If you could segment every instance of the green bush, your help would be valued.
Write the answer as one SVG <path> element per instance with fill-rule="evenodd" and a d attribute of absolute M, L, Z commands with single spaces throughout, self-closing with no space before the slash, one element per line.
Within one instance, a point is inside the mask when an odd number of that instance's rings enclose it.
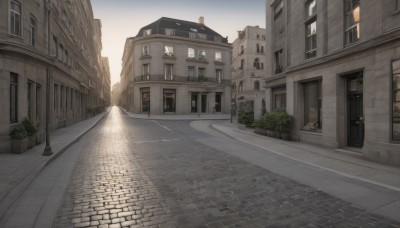
<path fill-rule="evenodd" d="M 284 111 L 277 111 L 279 112 L 274 112 L 274 113 L 276 120 L 276 124 L 275 131 L 279 133 L 289 134 L 291 131 L 293 127 L 294 123 L 294 118 L 288 114 Z"/>
<path fill-rule="evenodd" d="M 243 107 L 239 109 L 238 117 L 238 121 L 241 125 L 242 124 L 246 125 L 246 127 L 251 127 L 253 126 L 254 118 L 254 114 L 252 110 L 250 108 L 246 107 Z"/>
<path fill-rule="evenodd" d="M 20 140 L 24 139 L 28 137 L 28 134 L 26 130 L 23 126 L 19 126 L 16 128 L 10 133 L 11 139 L 16 140 Z"/>
<path fill-rule="evenodd" d="M 29 136 L 33 136 L 38 132 L 38 128 L 35 122 L 30 119 L 26 118 L 25 118 L 22 123 L 23 128 L 25 129 L 28 135 Z"/>

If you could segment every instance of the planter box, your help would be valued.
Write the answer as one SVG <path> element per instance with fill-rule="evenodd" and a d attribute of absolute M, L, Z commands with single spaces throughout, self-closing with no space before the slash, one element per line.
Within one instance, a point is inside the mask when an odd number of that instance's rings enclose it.
<path fill-rule="evenodd" d="M 284 140 L 289 141 L 290 139 L 290 134 L 282 133 L 281 134 L 281 138 Z"/>
<path fill-rule="evenodd" d="M 20 154 L 26 151 L 28 147 L 27 147 L 28 142 L 28 138 L 24 138 L 26 139 L 18 140 L 11 140 L 11 152 L 16 154 Z"/>
<path fill-rule="evenodd" d="M 261 128 L 255 128 L 255 133 L 263 135 L 266 135 L 266 130 Z"/>

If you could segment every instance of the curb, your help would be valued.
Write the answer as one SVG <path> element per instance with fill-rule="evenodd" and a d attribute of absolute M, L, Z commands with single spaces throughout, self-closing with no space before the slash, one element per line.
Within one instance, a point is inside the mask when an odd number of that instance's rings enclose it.
<path fill-rule="evenodd" d="M 74 139 L 62 146 L 62 148 L 55 152 L 53 154 L 47 161 L 41 163 L 27 176 L 14 188 L 4 197 L 4 201 L 0 205 L 0 226 L 2 223 L 3 218 L 5 218 L 14 202 L 15 202 L 33 181 L 41 172 L 48 165 L 62 154 L 70 147 L 77 142 L 88 132 L 92 129 L 109 114 L 112 109 L 112 106 L 102 117 L 91 126 Z"/>

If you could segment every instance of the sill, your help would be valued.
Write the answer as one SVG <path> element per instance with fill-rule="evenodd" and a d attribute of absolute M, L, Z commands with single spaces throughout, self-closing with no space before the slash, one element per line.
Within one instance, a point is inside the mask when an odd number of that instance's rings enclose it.
<path fill-rule="evenodd" d="M 141 60 L 145 59 L 149 59 L 153 58 L 149 55 L 144 55 L 146 56 L 141 56 L 140 59 Z"/>
<path fill-rule="evenodd" d="M 314 131 L 309 131 L 302 129 L 298 131 L 301 133 L 310 134 L 315 135 L 322 136 L 322 132 Z"/>
<path fill-rule="evenodd" d="M 22 41 L 23 41 L 23 40 L 22 36 L 14 35 L 9 33 L 8 36 L 9 37 L 18 39 Z"/>
<path fill-rule="evenodd" d="M 397 10 L 392 13 L 392 16 L 395 16 L 400 15 L 400 9 Z"/>

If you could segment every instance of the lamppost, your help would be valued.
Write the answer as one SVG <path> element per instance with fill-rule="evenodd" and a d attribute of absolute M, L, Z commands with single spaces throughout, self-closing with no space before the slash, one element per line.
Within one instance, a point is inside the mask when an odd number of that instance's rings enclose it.
<path fill-rule="evenodd" d="M 50 94 L 51 96 L 50 89 L 50 82 L 52 71 L 52 69 L 50 65 L 48 68 L 47 66 L 46 77 L 46 125 L 45 129 L 46 133 L 46 146 L 42 155 L 47 156 L 49 156 L 53 154 L 52 149 L 50 143 Z M 51 0 L 46 1 L 47 13 L 47 31 L 48 51 L 48 55 L 51 56 L 51 47 L 50 42 L 51 42 L 50 38 L 50 34 L 51 28 L 50 30 L 51 24 L 50 26 L 51 12 Z"/>

